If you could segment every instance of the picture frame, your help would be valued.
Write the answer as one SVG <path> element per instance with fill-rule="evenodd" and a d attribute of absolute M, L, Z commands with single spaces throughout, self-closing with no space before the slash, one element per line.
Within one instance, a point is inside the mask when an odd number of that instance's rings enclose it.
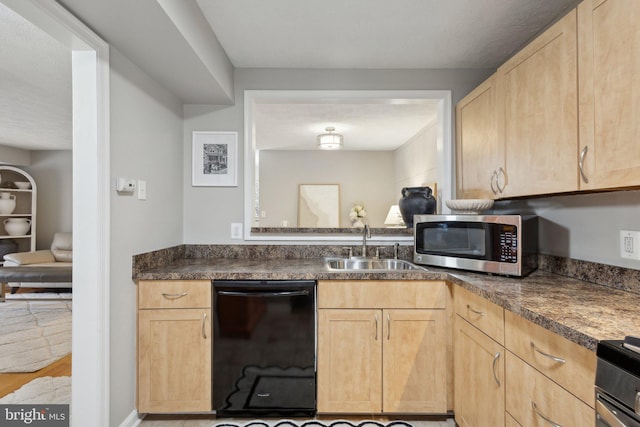
<path fill-rule="evenodd" d="M 238 133 L 233 131 L 194 131 L 192 134 L 192 186 L 212 186 L 237 187 L 238 142 L 237 144 Z"/>
<path fill-rule="evenodd" d="M 340 184 L 299 184 L 298 197 L 298 227 L 309 228 L 340 228 Z"/>

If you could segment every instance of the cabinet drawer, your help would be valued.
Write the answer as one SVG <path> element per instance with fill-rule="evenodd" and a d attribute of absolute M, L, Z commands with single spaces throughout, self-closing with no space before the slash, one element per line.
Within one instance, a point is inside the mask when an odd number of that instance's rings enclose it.
<path fill-rule="evenodd" d="M 590 406 L 594 407 L 594 387 L 596 363 L 597 359 L 595 353 L 531 322 L 506 310 L 505 315 L 505 347 L 525 361 L 575 395 Z"/>
<path fill-rule="evenodd" d="M 593 425 L 595 418 L 595 411 L 590 407 L 507 350 L 506 355 L 506 410 L 521 426 L 544 426 L 557 424 L 566 427 L 581 427 Z M 590 388 L 593 394 L 593 383 Z M 548 418 L 547 422 L 543 417 Z"/>
<path fill-rule="evenodd" d="M 138 282 L 138 309 L 166 308 L 208 308 L 212 306 L 211 295 L 212 282 L 208 280 L 192 280 L 186 281 L 154 280 L 148 281 L 144 280 Z"/>
<path fill-rule="evenodd" d="M 504 344 L 504 309 L 501 307 L 485 299 L 456 285 L 454 292 L 454 298 L 455 312 L 470 323 L 488 335 L 500 344 Z"/>
<path fill-rule="evenodd" d="M 346 281 L 318 281 L 318 308 L 445 308 L 447 295 L 447 288 L 444 281 L 367 281 L 350 280 Z"/>

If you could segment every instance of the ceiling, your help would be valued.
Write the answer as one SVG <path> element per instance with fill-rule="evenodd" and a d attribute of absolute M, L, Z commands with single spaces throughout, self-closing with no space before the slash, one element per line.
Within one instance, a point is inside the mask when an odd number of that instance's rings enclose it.
<path fill-rule="evenodd" d="M 576 4 L 578 0 L 297 0 L 135 0 L 57 0 L 62 5 L 186 104 L 213 104 L 228 105 L 233 103 L 233 68 L 320 68 L 383 69 L 475 68 L 494 69 L 543 29 Z M 53 39 L 3 5 L 0 1 L 0 144 L 28 149 L 71 148 L 70 54 Z M 296 126 L 301 127 L 328 121 L 312 118 L 301 110 L 295 114 L 273 111 L 274 120 L 291 122 L 294 117 L 307 121 Z M 361 127 L 375 133 L 375 123 L 390 125 L 382 120 L 374 120 Z M 386 113 L 395 127 L 401 123 Z"/>
<path fill-rule="evenodd" d="M 361 99 L 353 101 L 345 99 L 340 102 L 322 102 L 312 103 L 308 100 L 286 103 L 279 102 L 269 103 L 256 103 L 253 114 L 256 139 L 256 148 L 263 150 L 317 150 L 316 136 L 326 132 L 326 127 L 330 126 L 335 128 L 335 133 L 344 135 L 344 150 L 393 151 L 409 140 L 427 125 L 436 119 L 438 104 L 435 100 L 412 100 L 404 102 L 400 100 L 394 101 L 373 99 L 365 101 Z"/>
<path fill-rule="evenodd" d="M 70 50 L 1 3 L 0 4 L 0 144 L 29 150 L 44 149 L 70 149 L 72 133 L 71 122 L 71 57 Z"/>

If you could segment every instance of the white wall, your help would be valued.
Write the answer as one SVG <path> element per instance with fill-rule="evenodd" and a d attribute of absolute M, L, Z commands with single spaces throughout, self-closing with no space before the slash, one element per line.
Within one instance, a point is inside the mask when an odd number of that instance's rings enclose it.
<path fill-rule="evenodd" d="M 640 231 L 640 191 L 619 191 L 603 193 L 568 195 L 496 203 L 495 207 L 501 210 L 512 212 L 530 212 L 539 215 L 539 245 L 541 253 L 635 269 L 640 269 L 640 261 L 619 258 L 619 230 Z"/>
<path fill-rule="evenodd" d="M 235 105 L 227 107 L 188 105 L 184 107 L 185 116 L 184 137 L 184 243 L 243 243 L 230 238 L 230 222 L 243 222 L 244 215 L 243 188 L 244 137 L 243 124 L 244 105 L 243 101 L 244 89 L 332 90 L 451 90 L 453 105 L 490 74 L 492 70 L 301 70 L 279 69 L 237 69 L 235 76 Z M 227 131 L 237 131 L 239 136 L 238 187 L 192 187 L 190 159 L 191 153 L 191 132 L 196 130 Z"/>
<path fill-rule="evenodd" d="M 436 122 L 432 122 L 426 126 L 394 152 L 395 176 L 395 186 L 398 188 L 422 186 L 425 184 L 437 183 L 438 179 L 438 131 Z M 439 213 L 442 204 L 439 195 L 437 194 L 438 188 L 432 188 L 437 201 Z"/>
<path fill-rule="evenodd" d="M 110 57 L 110 101 L 111 139 L 110 144 L 111 178 L 122 177 L 141 179 L 147 181 L 147 200 L 138 200 L 135 195 L 118 195 L 113 189 L 111 195 L 111 221 L 110 358 L 110 413 L 111 425 L 118 426 L 134 410 L 136 366 L 136 287 L 131 278 L 131 259 L 134 254 L 172 246 L 182 243 L 182 143 L 182 103 L 145 74 L 124 56 L 112 49 Z"/>
<path fill-rule="evenodd" d="M 72 231 L 72 150 L 42 150 L 30 152 L 31 164 L 24 168 L 35 180 L 37 187 L 37 208 L 36 243 L 37 249 L 48 249 L 51 245 L 54 234 L 59 231 Z"/>
<path fill-rule="evenodd" d="M 349 212 L 354 203 L 364 203 L 367 210 L 365 222 L 374 227 L 382 227 L 390 205 L 397 203 L 400 192 L 395 190 L 393 179 L 393 152 L 385 151 L 313 151 L 261 150 L 260 155 L 260 168 L 271 172 L 260 176 L 260 208 L 267 216 L 260 219 L 259 227 L 280 227 L 282 220 L 287 220 L 292 227 L 297 226 L 298 203 L 298 184 L 340 184 L 340 227 L 350 227 Z"/>
<path fill-rule="evenodd" d="M 30 164 L 30 151 L 12 147 L 4 145 L 0 145 L 0 163 L 18 166 L 25 166 Z"/>

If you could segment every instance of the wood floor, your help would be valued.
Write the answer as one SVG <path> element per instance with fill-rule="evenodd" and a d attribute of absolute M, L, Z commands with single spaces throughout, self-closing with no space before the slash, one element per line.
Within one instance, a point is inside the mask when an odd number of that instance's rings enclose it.
<path fill-rule="evenodd" d="M 25 384 L 37 378 L 49 376 L 71 376 L 72 355 L 70 354 L 61 359 L 37 371 L 28 373 L 0 373 L 0 398 L 15 391 Z M 22 288 L 17 293 L 32 292 L 46 292 L 51 290 L 46 289 Z"/>
<path fill-rule="evenodd" d="M 39 377 L 54 376 L 71 376 L 71 370 L 72 356 L 69 354 L 61 359 L 37 371 L 28 373 L 4 373 L 0 374 L 0 398 L 18 389 L 23 385 Z"/>

